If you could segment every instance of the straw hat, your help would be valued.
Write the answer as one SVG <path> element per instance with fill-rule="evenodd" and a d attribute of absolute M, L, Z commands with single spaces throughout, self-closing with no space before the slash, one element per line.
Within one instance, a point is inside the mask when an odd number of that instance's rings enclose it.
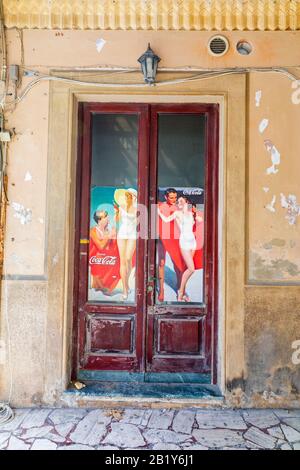
<path fill-rule="evenodd" d="M 129 193 L 136 198 L 137 198 L 137 192 L 134 188 L 130 188 L 128 189 L 119 189 L 115 190 L 114 195 L 114 199 L 116 203 L 120 206 L 124 206 L 126 203 L 126 196 L 125 198 L 126 193 Z"/>

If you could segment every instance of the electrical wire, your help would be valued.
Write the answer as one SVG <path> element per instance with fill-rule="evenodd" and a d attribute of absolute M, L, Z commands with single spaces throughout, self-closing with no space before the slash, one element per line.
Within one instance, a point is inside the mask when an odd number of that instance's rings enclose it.
<path fill-rule="evenodd" d="M 7 61 L 7 48 L 5 31 L 4 24 L 4 17 L 3 0 L 1 0 L 0 3 L 0 31 L 1 49 L 2 63 L 0 76 L 0 80 L 5 83 L 5 88 L 3 92 L 3 96 L 1 97 L 0 104 L 1 109 L 3 110 L 5 105 L 6 95 L 8 87 Z"/>
<path fill-rule="evenodd" d="M 3 282 L 5 291 L 4 292 L 4 304 L 6 327 L 8 350 L 8 366 L 10 379 L 8 400 L 5 402 L 0 402 L 0 425 L 7 423 L 14 418 L 14 413 L 10 405 L 13 388 L 13 376 L 11 358 L 11 336 L 8 312 L 8 296 L 6 275 Z M 0 0 L 0 28 L 2 60 L 1 77 L 0 76 L 1 81 L 5 82 L 5 87 L 0 102 L 0 106 L 3 112 L 5 105 L 6 97 L 8 86 L 7 61 L 7 48 L 4 21 L 3 1 Z M 7 202 L 7 195 L 6 193 L 4 177 L 6 169 L 7 159 L 7 144 L 1 141 L 0 144 L 1 156 L 0 160 L 1 186 L 0 184 L 1 190 L 0 194 L 1 202 L 1 221 L 2 219 L 2 211 L 6 209 L 6 204 L 2 204 L 2 194 Z M 3 131 L 4 116 L 1 113 L 1 131 Z M 3 266 L 3 271 L 5 275 L 6 273 L 6 264 L 4 257 Z M 4 243 L 4 235 L 3 237 L 3 245 Z"/>
<path fill-rule="evenodd" d="M 8 310 L 8 296 L 7 285 L 6 266 L 6 262 L 4 257 L 3 267 L 4 279 L 1 284 L 4 285 L 4 312 L 6 326 L 6 330 L 8 349 L 8 363 L 9 375 L 10 379 L 8 400 L 5 402 L 0 402 L 0 426 L 5 423 L 11 421 L 14 417 L 14 413 L 10 406 L 12 396 L 13 386 L 13 376 L 11 358 L 11 336 L 9 319 Z M 0 142 L 1 166 L 0 170 L 1 172 L 1 199 L 3 193 L 7 202 L 7 195 L 6 193 L 4 177 L 6 170 L 7 154 L 6 156 L 7 148 L 7 143 Z M 2 206 L 1 210 L 4 210 Z M 3 239 L 3 244 L 5 241 Z"/>
<path fill-rule="evenodd" d="M 191 81 L 198 81 L 221 76 L 253 72 L 276 73 L 282 74 L 293 80 L 300 80 L 297 76 L 285 68 L 274 67 L 266 68 L 254 67 L 256 68 L 235 68 L 225 69 L 227 68 L 212 70 L 214 69 L 202 69 L 201 72 L 189 77 L 180 78 L 156 82 L 154 86 L 158 87 L 183 83 Z M 150 86 L 145 83 L 109 83 L 88 81 L 54 75 L 48 75 L 35 71 L 30 71 L 38 77 L 28 84 L 18 98 L 7 103 L 7 107 L 20 103 L 33 88 L 41 82 L 46 81 L 59 81 L 80 86 L 88 86 L 96 88 L 147 88 Z M 116 73 L 133 72 L 132 68 L 127 70 L 122 70 L 114 71 L 111 73 Z M 107 76 L 107 73 L 101 75 Z"/>
<path fill-rule="evenodd" d="M 14 413 L 10 406 L 12 396 L 13 386 L 13 378 L 11 358 L 11 336 L 9 319 L 8 310 L 8 296 L 7 285 L 6 266 L 6 262 L 4 257 L 3 266 L 4 279 L 1 284 L 4 285 L 4 313 L 6 326 L 6 330 L 8 349 L 8 363 L 9 375 L 10 379 L 8 400 L 5 402 L 0 402 L 0 426 L 5 423 L 11 421 L 14 417 Z M 0 157 L 1 186 L 1 190 L 0 194 L 2 199 L 2 195 L 3 194 L 6 201 L 8 201 L 5 185 L 4 176 L 6 172 L 7 156 L 7 143 L 0 142 Z M 5 205 L 4 203 L 0 210 L 5 210 Z M 3 245 L 5 241 L 3 238 Z M 1 199 L 1 205 L 3 204 Z"/>

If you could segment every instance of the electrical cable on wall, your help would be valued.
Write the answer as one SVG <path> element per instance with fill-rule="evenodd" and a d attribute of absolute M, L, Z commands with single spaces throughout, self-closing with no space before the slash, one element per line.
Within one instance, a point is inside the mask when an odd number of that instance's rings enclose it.
<path fill-rule="evenodd" d="M 95 82 L 54 75 L 50 75 L 44 74 L 35 70 L 28 69 L 24 67 L 24 71 L 33 76 L 37 77 L 28 84 L 20 95 L 14 101 L 7 102 L 6 106 L 8 107 L 20 103 L 35 86 L 44 81 L 59 81 L 80 86 L 89 86 L 97 88 L 148 88 L 150 85 L 143 83 L 115 83 Z M 207 79 L 229 75 L 254 72 L 275 73 L 283 74 L 292 80 L 300 80 L 297 76 L 285 68 L 275 67 L 253 67 L 249 68 L 234 68 L 212 69 L 199 69 L 199 73 L 196 74 L 189 77 L 178 78 L 156 82 L 154 86 L 158 87 L 183 83 L 191 81 L 199 81 Z M 126 69 L 111 71 L 111 73 L 129 73 L 135 72 L 140 69 Z M 174 69 L 178 72 L 188 72 L 187 68 L 183 68 L 186 70 Z M 109 71 L 106 71 L 105 76 L 109 75 Z M 98 76 L 95 72 L 92 76 Z"/>
<path fill-rule="evenodd" d="M 0 205 L 1 241 L 2 245 L 1 250 L 3 258 L 3 264 L 2 268 L 5 275 L 5 264 L 3 252 L 4 240 L 4 225 L 6 209 L 7 197 L 5 185 L 6 181 L 5 180 L 7 160 L 7 148 L 10 137 L 9 132 L 4 130 L 4 111 L 8 85 L 7 62 L 7 50 L 4 23 L 3 4 L 0 0 L 0 36 L 2 56 L 2 60 L 0 78 L 1 89 L 0 106 L 1 110 L 0 117 Z M 0 425 L 11 421 L 14 417 L 14 413 L 10 405 L 12 396 L 13 382 L 11 360 L 11 340 L 7 301 L 8 297 L 6 275 L 4 281 L 2 281 L 2 285 L 4 285 L 4 305 L 8 351 L 8 364 L 10 379 L 8 400 L 5 402 L 0 402 Z M 3 275 L 1 271 L 0 276 Z"/>

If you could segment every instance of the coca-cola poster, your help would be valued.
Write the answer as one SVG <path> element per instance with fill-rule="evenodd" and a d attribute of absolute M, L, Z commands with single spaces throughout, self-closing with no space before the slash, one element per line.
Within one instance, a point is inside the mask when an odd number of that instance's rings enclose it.
<path fill-rule="evenodd" d="M 204 234 L 204 190 L 200 188 L 172 187 L 159 187 L 158 192 L 157 223 L 158 235 L 156 255 L 157 265 L 156 299 L 157 303 L 176 304 L 186 303 L 193 304 L 203 304 L 203 271 L 204 261 L 203 256 Z"/>
<path fill-rule="evenodd" d="M 89 259 L 89 291 L 88 295 L 89 301 L 96 301 L 114 303 L 131 303 L 135 301 L 135 260 L 137 229 L 137 192 L 135 188 L 101 187 L 93 187 L 91 191 L 90 222 Z"/>

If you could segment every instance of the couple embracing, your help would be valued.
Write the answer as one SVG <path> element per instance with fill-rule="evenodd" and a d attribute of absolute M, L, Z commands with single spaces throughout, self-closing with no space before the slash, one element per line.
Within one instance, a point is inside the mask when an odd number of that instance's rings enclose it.
<path fill-rule="evenodd" d="M 189 280 L 195 270 L 203 268 L 203 212 L 197 210 L 196 206 L 184 192 L 179 193 L 175 188 L 167 188 L 164 194 L 164 201 L 158 204 L 158 229 L 159 233 L 158 248 L 158 267 L 159 287 L 158 300 L 163 303 L 164 299 L 165 266 L 166 258 L 166 253 L 168 253 L 173 264 L 177 280 L 177 302 L 188 302 L 193 301 L 186 292 L 186 288 Z"/>

